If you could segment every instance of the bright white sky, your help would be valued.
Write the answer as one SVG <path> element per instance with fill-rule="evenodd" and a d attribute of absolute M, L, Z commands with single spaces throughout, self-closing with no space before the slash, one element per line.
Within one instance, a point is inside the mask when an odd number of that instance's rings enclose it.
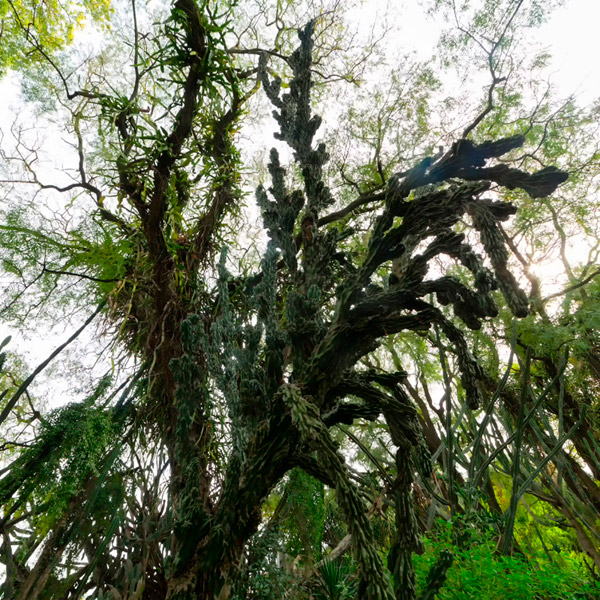
<path fill-rule="evenodd" d="M 551 76 L 562 95 L 567 96 L 576 93 L 580 104 L 587 104 L 600 96 L 600 69 L 597 62 L 598 50 L 598 23 L 600 23 L 600 0 L 565 0 L 565 5 L 554 11 L 550 19 L 538 29 L 528 30 L 527 34 L 549 51 L 552 56 Z M 417 0 L 405 0 L 396 4 L 403 6 L 398 12 L 403 47 L 413 48 L 419 55 L 425 58 L 435 51 L 435 44 L 443 24 L 426 15 Z M 383 4 L 382 0 L 372 0 L 366 4 L 375 10 Z"/>
<path fill-rule="evenodd" d="M 600 97 L 600 69 L 598 65 L 598 25 L 600 21 L 600 0 L 567 0 L 566 5 L 556 11 L 549 21 L 539 31 L 539 40 L 548 47 L 553 57 L 553 79 L 564 94 L 576 93 L 581 104 L 587 104 Z"/>
<path fill-rule="evenodd" d="M 550 75 L 562 97 L 575 93 L 580 104 L 585 105 L 600 97 L 600 69 L 597 65 L 597 25 L 600 21 L 600 0 L 566 0 L 565 5 L 556 11 L 549 21 L 538 30 L 529 30 L 529 34 L 553 55 Z M 394 9 L 391 14 L 398 21 L 399 31 L 398 38 L 389 42 L 395 44 L 405 52 L 412 48 L 423 60 L 435 52 L 435 45 L 443 24 L 428 17 L 417 0 L 402 0 L 391 4 Z M 16 79 L 10 77 L 0 82 L 0 97 L 2 101 L 0 108 L 0 126 L 5 132 L 12 122 L 15 114 L 25 112 L 19 97 L 19 89 Z M 52 348 L 68 337 L 69 333 L 63 330 L 51 336 L 44 334 L 44 343 L 29 341 L 26 348 L 19 344 L 19 349 L 25 351 L 33 365 L 45 358 Z M 367 0 L 356 14 L 356 19 L 365 19 L 365 23 L 391 5 L 383 0 Z M 0 329 L 0 339 L 4 338 L 4 332 Z M 18 345 L 11 344 L 11 350 Z"/>

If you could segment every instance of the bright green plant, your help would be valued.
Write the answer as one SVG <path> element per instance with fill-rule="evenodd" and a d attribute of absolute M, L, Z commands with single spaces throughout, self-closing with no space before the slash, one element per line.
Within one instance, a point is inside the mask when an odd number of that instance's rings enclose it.
<path fill-rule="evenodd" d="M 414 559 L 419 589 L 423 589 L 427 572 L 442 551 L 450 551 L 454 556 L 454 563 L 447 572 L 447 581 L 437 596 L 438 600 L 535 600 L 595 600 L 600 592 L 600 582 L 589 579 L 589 573 L 575 555 L 566 554 L 559 563 L 550 562 L 544 553 L 525 556 L 519 555 L 507 556 L 497 553 L 497 533 L 492 530 L 482 530 L 462 524 L 453 525 L 451 521 L 439 521 L 435 530 L 425 540 L 426 552 Z"/>
<path fill-rule="evenodd" d="M 347 600 L 354 598 L 356 590 L 356 583 L 354 579 L 351 566 L 346 563 L 341 561 L 325 559 L 318 568 L 319 584 L 315 593 L 316 600 Z"/>
<path fill-rule="evenodd" d="M 36 0 L 3 0 L 0 4 L 0 21 L 2 25 L 2 44 L 0 44 L 0 76 L 5 74 L 7 68 L 20 69 L 27 69 L 47 62 L 47 59 L 73 41 L 75 31 L 82 28 L 87 19 L 105 25 L 110 15 L 110 0 L 88 0 L 66 3 L 59 0 L 47 0 L 41 3 Z"/>

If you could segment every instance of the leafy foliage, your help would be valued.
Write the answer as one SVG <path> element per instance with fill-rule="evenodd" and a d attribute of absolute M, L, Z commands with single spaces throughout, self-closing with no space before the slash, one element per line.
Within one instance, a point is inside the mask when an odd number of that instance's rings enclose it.
<path fill-rule="evenodd" d="M 34 0 L 6 0 L 0 6 L 0 17 L 2 24 L 2 46 L 0 50 L 0 75 L 4 75 L 7 69 L 27 70 L 44 63 L 57 52 L 72 42 L 75 30 L 83 27 L 86 20 L 91 20 L 100 24 L 106 24 L 110 14 L 110 0 L 88 0 L 77 4 L 73 3 L 65 4 L 57 0 L 46 2 L 42 6 Z"/>
<path fill-rule="evenodd" d="M 564 553 L 557 557 L 558 563 L 549 560 L 545 553 L 508 556 L 496 554 L 495 532 L 462 525 L 454 528 L 452 522 L 438 522 L 433 535 L 425 540 L 427 550 L 426 554 L 415 559 L 418 582 L 423 586 L 426 573 L 441 551 L 450 551 L 454 557 L 454 562 L 447 572 L 446 584 L 436 597 L 445 600 L 464 598 L 480 598 L 484 600 L 498 600 L 509 597 L 521 600 L 549 599 L 592 599 L 598 594 L 598 582 L 588 582 L 584 566 L 574 556 Z"/>

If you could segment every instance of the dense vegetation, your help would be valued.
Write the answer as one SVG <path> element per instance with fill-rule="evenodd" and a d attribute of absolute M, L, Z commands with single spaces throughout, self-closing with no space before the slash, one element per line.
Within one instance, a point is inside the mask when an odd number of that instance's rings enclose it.
<path fill-rule="evenodd" d="M 23 115 L 37 118 L 36 132 L 15 122 L 2 140 L 3 180 L 0 257 L 6 285 L 1 317 L 24 335 L 67 319 L 74 333 L 32 372 L 4 340 L 0 402 L 1 595 L 8 600 L 301 599 L 597 598 L 600 594 L 600 432 L 598 390 L 600 375 L 597 167 L 597 109 L 558 98 L 543 77 L 547 59 L 518 45 L 523 32 L 542 23 L 550 7 L 538 0 L 435 1 L 428 7 L 450 23 L 439 44 L 440 61 L 390 60 L 390 37 L 355 37 L 343 3 L 177 1 L 167 8 L 99 2 L 66 5 L 8 1 L 0 14 L 11 50 L 0 51 L 0 72 L 20 73 Z M 70 371 L 71 402 L 35 387 L 50 363 Z M 443 69 L 458 71 L 465 95 L 445 96 Z M 274 148 L 262 148 L 270 110 L 276 127 Z M 75 345 L 96 357 L 91 367 L 67 353 Z M 55 149 L 67 135 L 71 150 L 61 159 Z M 83 23 L 93 35 L 74 34 Z"/>

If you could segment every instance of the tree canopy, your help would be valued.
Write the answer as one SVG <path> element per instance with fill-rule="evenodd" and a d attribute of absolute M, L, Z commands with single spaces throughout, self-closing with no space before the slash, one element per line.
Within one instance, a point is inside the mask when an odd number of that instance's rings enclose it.
<path fill-rule="evenodd" d="M 600 456 L 598 410 L 598 314 L 597 106 L 581 108 L 572 97 L 562 101 L 542 77 L 546 56 L 525 54 L 517 44 L 522 29 L 540 24 L 549 9 L 537 1 L 434 2 L 431 6 L 453 24 L 440 41 L 440 62 L 385 65 L 385 39 L 353 32 L 341 2 L 221 2 L 177 0 L 167 8 L 137 5 L 52 4 L 41 14 L 36 3 L 8 3 L 5 8 L 9 44 L 0 56 L 0 69 L 18 69 L 37 123 L 60 130 L 69 147 L 59 159 L 57 135 L 42 140 L 15 121 L 1 148 L 4 164 L 0 251 L 6 288 L 1 315 L 24 332 L 72 315 L 72 333 L 31 374 L 6 340 L 2 347 L 0 518 L 3 598 L 19 600 L 92 598 L 100 600 L 288 598 L 594 598 L 599 589 Z M 34 383 L 50 363 L 70 368 L 65 351 L 76 343 L 93 348 L 104 373 L 90 367 L 91 380 L 75 401 L 42 408 Z M 467 97 L 443 97 L 441 68 L 461 65 Z M 68 45 L 82 9 L 101 26 L 87 43 Z M 467 81 L 477 73 L 486 86 L 479 98 Z M 370 82 L 366 73 L 382 60 L 385 76 Z M 546 264 L 557 270 L 553 285 L 536 268 Z M 574 238 L 588 256 L 575 258 L 568 245 Z M 269 152 L 262 147 L 269 126 L 276 137 Z"/>

